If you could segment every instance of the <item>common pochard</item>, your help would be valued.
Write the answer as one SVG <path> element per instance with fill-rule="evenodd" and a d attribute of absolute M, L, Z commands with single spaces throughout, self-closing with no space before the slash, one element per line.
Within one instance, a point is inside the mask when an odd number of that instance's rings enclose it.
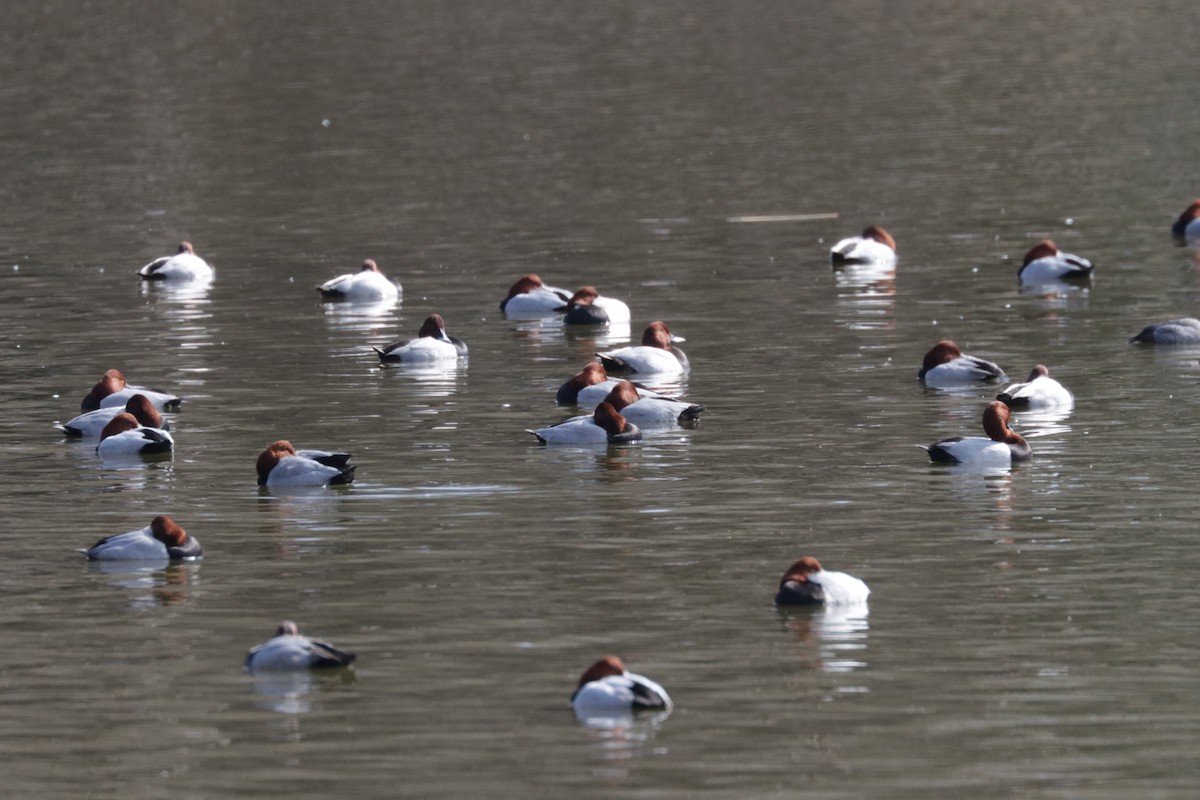
<path fill-rule="evenodd" d="M 1180 244 L 1193 244 L 1200 239 L 1200 198 L 1190 204 L 1180 215 L 1172 226 L 1171 232 L 1174 239 Z"/>
<path fill-rule="evenodd" d="M 993 401 L 985 407 L 982 419 L 984 431 L 988 437 L 955 437 L 939 441 L 927 447 L 930 459 L 935 462 L 983 467 L 1007 467 L 1016 462 L 1030 460 L 1032 453 L 1031 448 L 1023 438 L 1009 427 L 1011 411 L 1002 401 Z"/>
<path fill-rule="evenodd" d="M 444 320 L 440 315 L 435 313 L 426 318 L 415 339 L 397 341 L 382 349 L 374 348 L 382 362 L 415 363 L 425 363 L 451 361 L 468 356 L 467 345 L 459 339 L 446 334 Z"/>
<path fill-rule="evenodd" d="M 124 375 L 119 369 L 109 369 L 81 401 L 81 411 L 92 411 L 100 408 L 123 407 L 134 394 L 142 394 L 160 411 L 172 411 L 178 409 L 182 401 L 179 396 L 158 390 L 128 384 Z"/>
<path fill-rule="evenodd" d="M 349 665 L 356 659 L 356 654 L 341 650 L 326 642 L 319 641 L 300 635 L 296 623 L 285 620 L 279 624 L 272 639 L 251 649 L 246 656 L 244 667 L 247 672 L 294 671 L 344 667 Z"/>
<path fill-rule="evenodd" d="M 169 425 L 163 421 L 161 416 L 147 397 L 141 394 L 133 394 L 124 406 L 114 406 L 90 411 L 75 417 L 62 425 L 61 430 L 70 438 L 98 438 L 106 425 L 119 414 L 126 412 L 133 415 L 141 426 L 169 431 Z"/>
<path fill-rule="evenodd" d="M 143 456 L 170 453 L 173 448 L 173 440 L 170 434 L 164 430 L 143 426 L 135 416 L 128 412 L 121 412 L 111 419 L 102 429 L 96 451 L 102 458 L 112 458 L 124 456 L 139 455 Z"/>
<path fill-rule="evenodd" d="M 629 422 L 640 427 L 648 428 L 659 427 L 672 427 L 676 424 L 695 421 L 706 408 L 702 406 L 669 398 L 653 397 L 640 397 L 636 387 L 630 381 L 624 380 L 618 382 L 604 399 Z"/>
<path fill-rule="evenodd" d="M 641 440 L 642 434 L 637 426 L 629 422 L 608 402 L 601 402 L 592 415 L 584 415 L 573 417 L 558 424 L 527 432 L 537 437 L 540 443 L 549 445 L 604 444 L 623 444 Z"/>
<path fill-rule="evenodd" d="M 993 362 L 973 356 L 963 354 L 959 348 L 952 340 L 946 339 L 940 341 L 925 354 L 922 365 L 917 377 L 927 385 L 935 387 L 968 384 L 1002 379 L 1006 377 L 1002 369 Z"/>
<path fill-rule="evenodd" d="M 142 267 L 138 273 L 143 280 L 180 282 L 199 281 L 211 281 L 214 276 L 214 270 L 205 260 L 196 255 L 192 244 L 187 241 L 181 242 L 175 255 L 160 257 Z"/>
<path fill-rule="evenodd" d="M 833 265 L 845 264 L 894 262 L 896 258 L 896 243 L 890 233 L 880 226 L 872 225 L 865 228 L 861 236 L 849 237 L 840 241 L 831 248 L 830 257 Z"/>
<path fill-rule="evenodd" d="M 1131 343 L 1172 345 L 1177 344 L 1200 344 L 1200 320 L 1193 318 L 1180 318 L 1149 325 L 1129 340 Z"/>
<path fill-rule="evenodd" d="M 352 483 L 357 465 L 348 464 L 352 454 L 341 452 L 330 452 L 315 450 L 296 450 L 288 440 L 279 440 L 267 446 L 257 458 L 256 465 L 259 486 L 274 487 L 309 487 L 333 485 L 343 485 Z"/>
<path fill-rule="evenodd" d="M 569 325 L 589 325 L 628 324 L 631 319 L 630 310 L 624 302 L 614 298 L 603 296 L 592 286 L 585 286 L 578 290 L 569 298 L 562 323 Z"/>
<path fill-rule="evenodd" d="M 561 313 L 571 298 L 571 292 L 555 287 L 545 285 L 538 275 L 530 273 L 521 277 L 510 288 L 506 297 L 500 304 L 500 310 L 506 314 L 518 316 L 530 315 L 539 316 Z"/>
<path fill-rule="evenodd" d="M 662 374 L 679 374 L 689 371 L 690 367 L 686 354 L 672 343 L 685 341 L 680 337 L 673 336 L 665 323 L 661 321 L 656 321 L 649 324 L 644 331 L 641 344 L 637 346 L 627 347 L 605 353 L 596 353 L 607 373 Z"/>
<path fill-rule="evenodd" d="M 621 379 L 608 377 L 602 364 L 598 362 L 590 362 L 578 373 L 560 386 L 556 394 L 556 404 L 564 405 L 594 406 L 603 401 L 610 391 L 619 383 Z M 660 397 L 659 393 L 640 387 L 636 387 L 640 397 Z"/>
<path fill-rule="evenodd" d="M 644 676 L 629 672 L 621 659 L 615 656 L 605 656 L 593 664 L 583 673 L 571 698 L 571 705 L 577 716 L 583 717 L 616 713 L 626 714 L 639 710 L 671 710 L 672 701 L 662 686 Z"/>
<path fill-rule="evenodd" d="M 783 575 L 774 602 L 778 605 L 841 605 L 865 603 L 870 593 L 869 587 L 860 579 L 845 573 L 824 570 L 816 558 L 806 556 L 792 564 Z"/>
<path fill-rule="evenodd" d="M 1073 407 L 1073 395 L 1056 380 L 1050 377 L 1046 365 L 1038 364 L 1031 370 L 1027 381 L 1012 384 L 996 397 L 1014 411 L 1057 409 L 1067 410 Z"/>
<path fill-rule="evenodd" d="M 317 287 L 323 298 L 333 300 L 344 300 L 354 303 L 370 303 L 394 300 L 399 296 L 400 290 L 399 284 L 386 277 L 373 259 L 366 259 L 358 272 L 345 274 L 331 279 Z"/>
<path fill-rule="evenodd" d="M 1075 255 L 1061 252 L 1052 240 L 1044 239 L 1028 251 L 1018 272 L 1019 282 L 1024 285 L 1044 285 L 1062 281 L 1071 282 L 1082 282 L 1090 279 L 1094 268 L 1090 261 Z"/>
<path fill-rule="evenodd" d="M 163 515 L 154 518 L 148 527 L 104 538 L 86 550 L 80 550 L 91 560 L 178 560 L 193 561 L 202 558 L 202 549 L 198 540 L 191 536 L 169 516 Z"/>

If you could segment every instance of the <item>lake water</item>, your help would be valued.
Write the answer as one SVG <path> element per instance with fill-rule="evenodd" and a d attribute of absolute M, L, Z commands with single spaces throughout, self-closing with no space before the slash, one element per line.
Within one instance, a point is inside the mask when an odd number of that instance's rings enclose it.
<path fill-rule="evenodd" d="M 1195 495 L 1187 470 L 1199 432 L 1200 350 L 1134 348 L 1125 340 L 1147 322 L 1196 313 L 1200 270 L 1167 228 L 1200 189 L 1193 149 L 1200 120 L 1191 60 L 1200 23 L 1187 4 L 668 3 L 585 6 L 555 3 L 6 4 L 0 40 L 0 264 L 7 485 L 0 503 L 0 627 L 0 773 L 13 797 L 434 797 L 1193 798 L 1198 790 Z M 496 308 L 510 282 L 530 270 L 571 289 L 590 282 L 633 307 L 632 337 L 657 318 L 682 336 L 694 369 L 678 390 L 709 408 L 699 425 L 612 449 L 540 448 L 524 430 L 564 418 L 553 390 L 622 333 L 567 332 L 553 323 L 507 321 Z M 918 445 L 979 430 L 980 409 L 999 389 L 925 390 L 914 377 L 924 351 L 943 336 L 1021 376 L 1041 361 L 1077 395 L 1076 411 L 1063 419 L 1015 419 L 1036 455 L 1010 473 L 980 474 L 932 467 Z M 184 395 L 173 460 L 113 466 L 53 430 L 110 367 Z M 610 651 L 671 691 L 674 713 L 614 730 L 578 724 L 567 702 L 582 669 Z M 353 671 L 276 686 L 242 673 L 242 657 L 283 618 L 360 655 Z M 206 546 L 202 563 L 136 572 L 91 569 L 74 550 L 169 512 Z M 274 439 L 354 452 L 359 478 L 347 489 L 272 494 L 255 486 L 254 457 Z M 782 569 L 806 553 L 871 585 L 870 613 L 779 613 L 771 603 Z M 380 367 L 371 347 L 412 335 L 433 310 L 472 348 L 468 364 L 442 373 Z M 1024 252 L 1044 236 L 1098 264 L 1090 290 L 1021 294 L 1014 275 Z M 321 303 L 313 286 L 370 258 L 404 284 L 403 302 L 373 314 Z M 879 281 L 829 269 L 828 246 L 874 222 L 899 241 L 897 273 Z M 211 290 L 190 293 L 139 284 L 136 269 L 186 238 L 217 268 Z"/>

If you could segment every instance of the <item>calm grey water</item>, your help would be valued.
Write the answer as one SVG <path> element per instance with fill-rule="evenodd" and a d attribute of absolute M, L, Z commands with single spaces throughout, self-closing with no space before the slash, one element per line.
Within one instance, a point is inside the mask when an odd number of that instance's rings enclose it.
<path fill-rule="evenodd" d="M 1171 220 L 1200 190 L 1193 142 L 1200 125 L 1193 60 L 1198 23 L 1188 4 L 794 3 L 545 4 L 8 4 L 0 31 L 0 287 L 6 471 L 0 565 L 0 774 L 13 797 L 397 796 L 1193 798 L 1200 789 L 1193 480 L 1200 351 L 1134 349 L 1124 340 L 1149 321 L 1196 312 L 1200 271 L 1166 234 Z M 632 305 L 634 334 L 659 317 L 684 337 L 694 370 L 680 389 L 709 409 L 700 425 L 613 449 L 540 449 L 524 431 L 563 418 L 552 392 L 604 343 L 548 324 L 507 322 L 496 309 L 507 285 L 530 270 L 561 286 L 592 284 Z M 933 468 L 917 445 L 978 429 L 980 409 L 995 391 L 924 391 L 914 378 L 923 351 L 944 335 L 1020 376 L 1042 361 L 1078 396 L 1069 418 L 1017 420 L 1036 457 L 1010 474 L 980 475 Z M 53 430 L 106 368 L 185 394 L 172 461 L 113 467 Z M 608 651 L 667 686 L 677 705 L 671 717 L 608 731 L 577 724 L 566 703 L 580 670 Z M 352 673 L 281 686 L 254 682 L 240 661 L 283 617 L 360 655 Z M 206 545 L 203 563 L 142 572 L 92 570 L 74 550 L 169 512 Z M 273 439 L 354 451 L 360 476 L 352 488 L 276 495 L 256 489 L 252 461 Z M 777 612 L 770 603 L 781 570 L 805 553 L 872 586 L 870 615 Z M 468 366 L 441 375 L 380 368 L 369 347 L 408 335 L 435 309 L 472 348 Z M 1045 235 L 1099 265 L 1092 289 L 1047 296 L 1019 293 L 1014 273 L 1024 251 Z M 321 305 L 312 286 L 369 258 L 404 283 L 403 303 L 374 315 Z M 828 269 L 828 245 L 874 221 L 896 234 L 901 256 L 895 279 L 871 282 Z M 187 237 L 218 271 L 209 292 L 140 287 L 134 271 Z M 811 220 L 737 223 L 738 216 L 811 214 Z"/>

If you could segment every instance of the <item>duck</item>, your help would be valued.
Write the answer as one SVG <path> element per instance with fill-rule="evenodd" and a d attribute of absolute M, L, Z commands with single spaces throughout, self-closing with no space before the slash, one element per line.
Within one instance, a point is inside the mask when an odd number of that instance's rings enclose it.
<path fill-rule="evenodd" d="M 628 671 L 624 663 L 619 657 L 610 655 L 597 660 L 583 673 L 571 698 L 571 706 L 575 713 L 582 717 L 615 713 L 629 713 L 640 710 L 658 710 L 669 711 L 672 707 L 672 701 L 661 685 L 645 677 Z"/>
<path fill-rule="evenodd" d="M 311 487 L 349 484 L 353 482 L 357 465 L 349 464 L 351 453 L 314 450 L 297 450 L 288 440 L 278 440 L 268 445 L 257 458 L 256 466 L 259 486 L 274 487 Z"/>
<path fill-rule="evenodd" d="M 444 321 L 440 314 L 434 313 L 426 318 L 415 339 L 397 341 L 381 349 L 373 348 L 382 362 L 425 363 L 456 360 L 467 356 L 468 352 L 467 345 L 458 338 L 447 335 Z"/>
<path fill-rule="evenodd" d="M 193 281 L 211 281 L 214 276 L 214 270 L 205 260 L 196 255 L 191 241 L 181 242 L 175 255 L 160 257 L 142 267 L 138 273 L 143 280 L 180 282 Z"/>
<path fill-rule="evenodd" d="M 672 335 L 664 321 L 654 321 L 647 326 L 643 333 L 641 345 L 623 348 L 605 353 L 596 353 L 605 371 L 613 373 L 656 374 L 680 374 L 691 370 L 686 354 L 672 343 L 686 341 L 682 338 Z"/>
<path fill-rule="evenodd" d="M 594 406 L 601 402 L 622 379 L 610 378 L 600 362 L 589 362 L 582 370 L 560 386 L 556 393 L 556 404 L 564 405 Z M 661 397 L 659 393 L 634 384 L 640 397 Z"/>
<path fill-rule="evenodd" d="M 1073 396 L 1061 383 L 1050 377 L 1048 368 L 1042 364 L 1037 364 L 1031 371 L 1026 381 L 1012 384 L 1006 388 L 996 398 L 1015 411 L 1053 409 L 1069 409 L 1073 407 Z"/>
<path fill-rule="evenodd" d="M 1181 245 L 1191 244 L 1200 240 L 1200 198 L 1190 204 L 1180 215 L 1173 225 L 1171 230 L 1173 238 Z"/>
<path fill-rule="evenodd" d="M 774 601 L 776 605 L 842 605 L 866 603 L 871 590 L 861 579 L 842 572 L 825 571 L 817 559 L 807 555 L 794 563 L 785 571 L 780 581 L 779 589 Z"/>
<path fill-rule="evenodd" d="M 1058 282 L 1076 282 L 1090 280 L 1094 267 L 1090 261 L 1075 255 L 1061 252 L 1055 243 L 1049 239 L 1044 239 L 1028 251 L 1018 272 L 1019 282 L 1024 285 L 1041 285 Z"/>
<path fill-rule="evenodd" d="M 844 238 L 832 247 L 830 253 L 831 263 L 835 265 L 894 262 L 896 258 L 896 242 L 889 232 L 877 225 L 871 225 L 864 229 L 861 236 Z"/>
<path fill-rule="evenodd" d="M 602 296 L 593 286 L 584 286 L 573 294 L 567 302 L 563 323 L 569 325 L 593 325 L 628 324 L 631 319 L 631 313 L 628 306 L 622 301 L 614 298 Z"/>
<path fill-rule="evenodd" d="M 356 654 L 341 650 L 328 643 L 311 639 L 299 634 L 297 625 L 288 619 L 277 625 L 273 638 L 251 649 L 247 654 L 244 664 L 246 672 L 295 671 L 346 667 L 355 660 Z"/>
<path fill-rule="evenodd" d="M 331 279 L 316 287 L 324 299 L 333 300 L 344 300 L 352 302 L 363 303 L 388 301 L 397 299 L 401 290 L 399 285 L 385 276 L 373 259 L 366 259 L 358 272 L 345 274 Z"/>
<path fill-rule="evenodd" d="M 934 462 L 985 467 L 1008 467 L 1013 463 L 1029 460 L 1032 455 L 1031 449 L 1023 437 L 1011 430 L 1009 423 L 1011 416 L 1010 408 L 1002 401 L 993 401 L 985 407 L 982 419 L 984 431 L 988 437 L 955 437 L 942 440 L 927 447 L 930 459 Z"/>
<path fill-rule="evenodd" d="M 1193 318 L 1179 318 L 1145 326 L 1138 334 L 1129 339 L 1129 343 L 1170 345 L 1179 344 L 1200 344 L 1200 320 Z"/>
<path fill-rule="evenodd" d="M 671 427 L 677 424 L 696 421 L 706 407 L 670 398 L 658 397 L 642 397 L 633 383 L 622 379 L 610 390 L 604 401 L 609 404 L 627 420 L 634 425 L 647 428 L 658 427 Z"/>
<path fill-rule="evenodd" d="M 624 444 L 640 440 L 643 435 L 637 426 L 628 422 L 609 402 L 601 402 L 592 415 L 576 416 L 557 424 L 536 430 L 527 430 L 543 444 Z"/>
<path fill-rule="evenodd" d="M 110 458 L 134 455 L 151 455 L 169 453 L 173 450 L 173 439 L 167 431 L 142 425 L 133 414 L 123 411 L 112 418 L 102 429 L 96 451 L 101 458 Z"/>
<path fill-rule="evenodd" d="M 59 427 L 65 435 L 71 438 L 98 438 L 107 424 L 120 413 L 125 412 L 132 414 L 141 426 L 163 430 L 169 430 L 169 424 L 165 423 L 157 410 L 144 394 L 133 394 L 124 406 L 112 406 L 91 411 L 78 415 Z"/>
<path fill-rule="evenodd" d="M 571 292 L 555 287 L 545 285 L 537 274 L 531 273 L 523 276 L 511 286 L 506 297 L 500 304 L 500 311 L 510 315 L 546 315 L 560 313 L 571 298 Z"/>
<path fill-rule="evenodd" d="M 993 362 L 973 356 L 963 354 L 955 342 L 947 338 L 938 342 L 925 354 L 922 366 L 918 373 L 918 379 L 930 386 L 947 386 L 1005 379 L 1005 374 L 1001 368 Z"/>
<path fill-rule="evenodd" d="M 202 548 L 198 540 L 191 536 L 168 515 L 155 516 L 148 527 L 104 538 L 86 550 L 79 550 L 90 560 L 170 560 L 195 561 L 202 558 Z"/>
<path fill-rule="evenodd" d="M 80 403 L 81 411 L 87 412 L 103 408 L 124 406 L 133 395 L 142 394 L 160 411 L 169 411 L 178 410 L 182 400 L 179 396 L 159 390 L 128 384 L 123 373 L 116 369 L 108 369 Z"/>

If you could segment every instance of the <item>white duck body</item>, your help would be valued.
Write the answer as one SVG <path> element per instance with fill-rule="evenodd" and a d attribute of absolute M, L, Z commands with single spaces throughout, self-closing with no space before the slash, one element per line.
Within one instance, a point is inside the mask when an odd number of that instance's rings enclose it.
<path fill-rule="evenodd" d="M 382 362 L 392 362 L 426 364 L 455 361 L 468 355 L 467 345 L 462 341 L 446 334 L 444 319 L 437 313 L 428 316 L 419 330 L 417 339 L 396 341 L 382 349 L 374 348 Z"/>
<path fill-rule="evenodd" d="M 144 395 L 159 412 L 178 408 L 181 402 L 181 397 L 169 393 L 159 392 L 139 386 L 127 386 L 101 399 L 99 404 L 101 409 L 116 407 L 122 407 L 135 395 Z"/>
<path fill-rule="evenodd" d="M 253 648 L 248 653 L 244 665 L 247 672 L 295 671 L 319 668 L 332 668 L 346 666 L 354 661 L 355 654 L 340 650 L 328 643 L 310 639 L 299 634 L 294 623 L 284 622 L 279 626 L 274 637 L 266 642 Z"/>
<path fill-rule="evenodd" d="M 926 448 L 932 462 L 937 462 L 983 468 L 1009 468 L 1014 462 L 1030 460 L 1032 452 L 1027 442 L 1008 426 L 1011 416 L 1010 407 L 998 400 L 990 403 L 985 407 L 982 420 L 984 431 L 989 437 L 955 437 L 939 441 Z"/>
<path fill-rule="evenodd" d="M 270 487 L 314 487 L 327 485 L 342 474 L 342 469 L 322 464 L 314 459 L 299 455 L 282 457 L 268 475 L 267 479 L 261 484 Z"/>
<path fill-rule="evenodd" d="M 182 242 L 175 255 L 158 258 L 142 267 L 138 274 L 143 280 L 181 282 L 210 282 L 214 276 L 214 270 L 205 260 L 196 255 L 190 242 Z"/>
<path fill-rule="evenodd" d="M 633 711 L 650 709 L 670 712 L 673 703 L 662 686 L 644 676 L 629 672 L 620 658 L 613 656 L 605 656 L 593 664 L 581 677 L 571 698 L 571 706 L 578 718 L 621 716 L 631 715 Z"/>
<path fill-rule="evenodd" d="M 831 248 L 830 255 L 831 263 L 835 265 L 850 264 L 872 264 L 882 266 L 894 266 L 896 258 L 895 241 L 888 232 L 878 225 L 866 227 L 861 236 L 849 237 L 841 240 Z"/>
<path fill-rule="evenodd" d="M 794 563 L 783 576 L 775 601 L 776 605 L 848 605 L 866 603 L 871 592 L 864 581 L 847 573 L 824 570 L 816 559 L 810 556 Z"/>
<path fill-rule="evenodd" d="M 1067 281 L 1085 281 L 1090 278 L 1093 268 L 1092 263 L 1088 260 L 1072 254 L 1061 252 L 1053 241 L 1047 239 L 1034 246 L 1025 256 L 1023 264 L 1018 273 L 1020 283 L 1026 286 L 1050 284 Z"/>
<path fill-rule="evenodd" d="M 661 685 L 641 675 L 627 671 L 622 675 L 614 675 L 591 681 L 578 689 L 572 700 L 572 707 L 577 715 L 583 717 L 625 712 L 630 712 L 636 708 L 654 708 L 671 709 L 672 703 L 669 696 Z"/>
<path fill-rule="evenodd" d="M 359 272 L 345 274 L 329 280 L 317 287 L 322 296 L 327 299 L 339 299 L 354 303 L 370 303 L 395 300 L 399 297 L 401 289 L 398 284 L 385 276 L 379 269 L 375 261 L 367 258 Z"/>
<path fill-rule="evenodd" d="M 939 342 L 925 354 L 922 367 L 918 373 L 918 379 L 932 387 L 948 387 L 1001 379 L 1005 377 L 1003 370 L 995 363 L 978 357 L 962 354 L 957 345 L 951 340 L 946 339 Z"/>
<path fill-rule="evenodd" d="M 558 445 L 623 444 L 639 440 L 643 436 L 637 426 L 630 423 L 609 402 L 600 402 L 593 414 L 573 417 L 558 424 L 527 432 L 535 436 L 541 444 Z"/>
<path fill-rule="evenodd" d="M 115 458 L 137 455 L 142 456 L 169 453 L 173 450 L 173 440 L 170 434 L 163 430 L 144 426 L 129 412 L 123 411 L 110 420 L 101 433 L 101 439 L 95 450 L 102 459 Z"/>
<path fill-rule="evenodd" d="M 996 397 L 1015 411 L 1038 410 L 1067 410 L 1073 408 L 1073 395 L 1061 383 L 1050 377 L 1046 366 L 1038 364 L 1033 368 L 1026 382 L 1012 384 Z"/>
<path fill-rule="evenodd" d="M 1200 344 L 1200 320 L 1193 318 L 1179 318 L 1145 326 L 1137 335 L 1128 340 L 1133 343 L 1175 345 L 1180 344 L 1185 345 Z"/>
<path fill-rule="evenodd" d="M 190 561 L 202 558 L 202 550 L 198 541 L 187 534 L 168 517 L 158 517 L 151 525 L 144 528 L 104 538 L 87 550 L 81 551 L 91 560 L 111 561 L 124 560 L 144 560 L 165 561 L 173 559 Z M 162 539 L 155 536 L 156 528 Z"/>
<path fill-rule="evenodd" d="M 169 431 L 169 423 L 164 422 L 148 398 L 141 395 L 133 395 L 125 405 L 102 408 L 76 416 L 60 427 L 67 436 L 81 438 L 99 438 L 105 428 L 115 417 L 124 412 L 132 414 L 143 426 Z"/>
<path fill-rule="evenodd" d="M 663 321 L 654 321 L 644 331 L 641 345 L 623 348 L 605 353 L 597 353 L 606 372 L 667 375 L 677 375 L 690 371 L 690 366 L 686 355 L 672 343 L 684 340 L 672 335 Z"/>
<path fill-rule="evenodd" d="M 614 378 L 609 378 L 602 382 L 579 390 L 576 402 L 579 406 L 584 407 L 597 405 L 605 399 L 612 390 L 618 386 L 622 379 Z M 641 387 L 635 387 L 640 398 L 659 398 L 663 396 L 652 390 Z"/>
<path fill-rule="evenodd" d="M 427 363 L 455 361 L 460 357 L 460 350 L 451 342 L 431 337 L 420 337 L 408 341 L 393 349 L 387 349 L 383 351 L 388 361 L 396 361 L 406 363 Z"/>
<path fill-rule="evenodd" d="M 519 318 L 533 318 L 561 313 L 569 301 L 572 293 L 562 288 L 545 285 L 538 275 L 530 273 L 524 276 L 514 283 L 505 299 L 500 304 L 500 310 L 508 316 Z"/>
<path fill-rule="evenodd" d="M 677 424 L 695 421 L 705 409 L 698 405 L 669 398 L 641 398 L 635 385 L 628 381 L 619 381 L 605 398 L 623 417 L 637 426 L 654 428 L 673 427 Z"/>

